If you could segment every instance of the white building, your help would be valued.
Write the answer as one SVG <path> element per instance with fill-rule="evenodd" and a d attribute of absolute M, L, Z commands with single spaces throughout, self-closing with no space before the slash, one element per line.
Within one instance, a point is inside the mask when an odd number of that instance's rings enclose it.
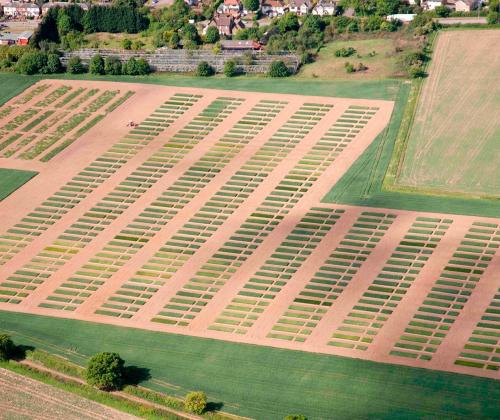
<path fill-rule="evenodd" d="M 309 0 L 291 0 L 289 3 L 289 11 L 298 15 L 302 16 L 308 14 L 311 8 L 311 1 Z"/>
<path fill-rule="evenodd" d="M 29 3 L 8 3 L 3 6 L 4 15 L 8 17 L 17 18 L 21 17 L 28 18 L 37 18 L 41 15 L 41 11 L 38 5 Z"/>
<path fill-rule="evenodd" d="M 313 15 L 324 16 L 329 15 L 331 16 L 335 14 L 336 6 L 334 2 L 326 0 L 325 1 L 321 0 L 319 0 L 319 1 L 315 7 L 313 8 L 312 13 Z"/>
<path fill-rule="evenodd" d="M 288 10 L 288 6 L 285 5 L 282 1 L 278 0 L 263 0 L 262 4 L 261 5 L 261 9 L 262 13 L 269 16 L 270 17 L 283 16 Z"/>

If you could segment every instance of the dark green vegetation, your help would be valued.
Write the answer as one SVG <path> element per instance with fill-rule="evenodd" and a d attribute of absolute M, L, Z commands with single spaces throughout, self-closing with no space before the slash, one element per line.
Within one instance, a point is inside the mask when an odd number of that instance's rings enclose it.
<path fill-rule="evenodd" d="M 124 360 L 116 353 L 102 352 L 93 356 L 89 361 L 86 371 L 86 379 L 88 384 L 107 391 L 121 389 L 124 382 Z"/>
<path fill-rule="evenodd" d="M 27 171 L 8 169 L 4 169 L 0 168 L 0 201 L 4 199 L 38 174 L 37 172 Z"/>
<path fill-rule="evenodd" d="M 424 417 L 453 418 L 498 418 L 500 389 L 494 380 L 330 356 L 204 339 L 103 325 L 71 320 L 4 312 L 0 312 L 0 329 L 10 333 L 17 343 L 31 346 L 67 357 L 72 361 L 84 366 L 89 356 L 99 351 L 119 351 L 127 363 L 149 369 L 153 379 L 141 384 L 152 388 L 181 396 L 194 389 L 204 389 L 210 401 L 222 402 L 224 411 L 260 418 L 279 419 L 291 412 L 303 413 L 309 418 L 331 418 L 332 412 L 339 418 L 420 418 Z"/>
<path fill-rule="evenodd" d="M 466 198 L 393 191 L 393 179 L 386 178 L 397 138 L 406 135 L 411 128 L 415 102 L 418 98 L 414 91 L 409 99 L 412 84 L 403 83 L 397 96 L 393 113 L 389 124 L 324 198 L 323 202 L 330 202 L 363 206 L 455 214 L 474 215 L 489 217 L 500 217 L 500 202 L 496 200 Z"/>
<path fill-rule="evenodd" d="M 26 89 L 34 83 L 40 79 L 40 77 L 36 78 L 31 76 L 22 76 L 14 74 L 0 73 L 0 106 Z"/>

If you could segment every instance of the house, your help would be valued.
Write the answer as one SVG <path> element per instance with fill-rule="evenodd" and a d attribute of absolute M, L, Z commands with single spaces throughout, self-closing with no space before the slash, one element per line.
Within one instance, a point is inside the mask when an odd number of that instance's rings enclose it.
<path fill-rule="evenodd" d="M 262 13 L 270 17 L 283 16 L 288 10 L 288 6 L 284 4 L 281 0 L 263 0 L 261 5 L 261 9 Z"/>
<path fill-rule="evenodd" d="M 221 40 L 221 48 L 224 50 L 235 50 L 239 51 L 250 50 L 260 50 L 261 46 L 260 42 L 249 40 Z"/>
<path fill-rule="evenodd" d="M 218 28 L 219 34 L 223 36 L 230 37 L 234 30 L 244 29 L 245 26 L 241 19 L 237 18 L 236 19 L 231 15 L 216 15 L 203 30 L 203 34 L 205 35 L 209 27 L 213 26 Z"/>
<path fill-rule="evenodd" d="M 35 4 L 27 3 L 8 3 L 4 5 L 3 10 L 5 16 L 15 18 L 23 17 L 26 18 L 38 18 L 41 12 L 39 6 Z"/>
<path fill-rule="evenodd" d="M 441 6 L 442 4 L 442 0 L 426 0 L 424 4 L 424 9 L 429 10 L 433 10 L 437 7 Z"/>
<path fill-rule="evenodd" d="M 312 13 L 314 15 L 322 16 L 326 16 L 328 15 L 332 16 L 335 14 L 336 6 L 334 2 L 329 0 L 319 0 L 315 7 L 313 8 Z"/>
<path fill-rule="evenodd" d="M 17 44 L 20 45 L 28 45 L 30 40 L 33 35 L 33 31 L 24 31 L 17 36 Z"/>
<path fill-rule="evenodd" d="M 311 1 L 309 0 L 291 0 L 289 3 L 289 11 L 298 15 L 302 16 L 308 14 L 308 13 L 311 8 Z"/>
<path fill-rule="evenodd" d="M 15 34 L 8 32 L 0 33 L 0 45 L 11 45 L 15 44 L 22 45 L 28 45 L 29 41 L 33 34 L 33 32 L 31 31 L 26 31 L 19 34 Z"/>
<path fill-rule="evenodd" d="M 239 16 L 242 11 L 243 11 L 243 7 L 240 1 L 238 0 L 224 0 L 219 6 L 217 10 L 217 13 L 222 14 L 229 14 L 235 16 Z"/>
<path fill-rule="evenodd" d="M 46 15 L 49 10 L 54 7 L 58 7 L 63 8 L 68 7 L 72 5 L 76 5 L 83 9 L 84 11 L 88 11 L 89 7 L 88 3 L 82 3 L 62 2 L 50 2 L 42 4 L 41 13 L 42 16 Z"/>
<path fill-rule="evenodd" d="M 480 3 L 481 3 L 480 0 L 457 0 L 455 3 L 455 10 L 461 12 L 469 12 L 479 7 Z"/>

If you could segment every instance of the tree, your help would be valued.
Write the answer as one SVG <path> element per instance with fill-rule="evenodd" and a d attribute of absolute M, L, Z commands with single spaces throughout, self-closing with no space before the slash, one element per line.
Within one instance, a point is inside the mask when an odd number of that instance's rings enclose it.
<path fill-rule="evenodd" d="M 47 62 L 47 57 L 46 53 L 39 51 L 33 51 L 25 54 L 21 57 L 17 63 L 16 67 L 16 71 L 23 74 L 31 75 L 39 72 L 46 66 Z"/>
<path fill-rule="evenodd" d="M 95 355 L 89 361 L 86 371 L 86 379 L 88 384 L 107 391 L 112 390 L 119 389 L 123 386 L 124 380 L 124 362 L 117 353 L 102 352 Z"/>
<path fill-rule="evenodd" d="M 220 37 L 218 29 L 214 26 L 210 26 L 207 30 L 205 37 L 205 39 L 206 43 L 213 44 L 219 41 Z"/>
<path fill-rule="evenodd" d="M 150 71 L 150 67 L 147 61 L 143 59 L 136 59 L 132 56 L 127 62 L 123 64 L 122 69 L 122 73 L 128 75 L 147 75 Z"/>
<path fill-rule="evenodd" d="M 139 59 L 138 59 L 136 64 L 137 74 L 140 75 L 145 75 L 150 73 L 151 71 L 150 65 L 149 64 L 145 59 L 141 58 Z"/>
<path fill-rule="evenodd" d="M 13 356 L 15 352 L 15 346 L 11 338 L 8 334 L 0 334 L 0 361 L 6 361 L 13 357 Z"/>
<path fill-rule="evenodd" d="M 197 43 L 199 42 L 199 36 L 198 31 L 195 25 L 191 24 L 187 24 L 183 26 L 182 31 L 182 36 L 184 40 L 189 40 L 193 41 Z"/>
<path fill-rule="evenodd" d="M 495 12 L 497 11 L 490 10 L 487 16 L 487 23 L 490 24 L 496 24 L 500 23 L 500 12 Z"/>
<path fill-rule="evenodd" d="M 294 415 L 289 415 L 284 418 L 284 420 L 307 420 L 307 417 L 303 415 L 299 414 L 292 414 Z"/>
<path fill-rule="evenodd" d="M 187 395 L 185 401 L 185 409 L 190 412 L 196 414 L 202 414 L 205 410 L 207 406 L 207 402 L 208 402 L 206 394 L 203 392 L 200 391 L 196 392 L 192 392 Z"/>
<path fill-rule="evenodd" d="M 271 77 L 286 77 L 290 75 L 290 72 L 285 63 L 281 60 L 276 60 L 271 63 L 268 71 L 268 75 Z"/>
<path fill-rule="evenodd" d="M 450 16 L 451 12 L 451 11 L 448 7 L 441 5 L 439 6 L 437 6 L 434 10 L 436 14 L 436 16 L 445 18 L 446 17 Z"/>
<path fill-rule="evenodd" d="M 89 63 L 89 73 L 94 74 L 101 75 L 105 73 L 104 66 L 104 60 L 99 54 L 95 54 L 91 59 Z"/>
<path fill-rule="evenodd" d="M 300 26 L 298 18 L 296 14 L 294 13 L 286 13 L 278 22 L 278 27 L 281 33 L 283 33 L 291 31 L 296 31 L 298 30 Z"/>
<path fill-rule="evenodd" d="M 58 55 L 54 53 L 49 53 L 47 56 L 47 63 L 46 65 L 47 73 L 53 74 L 51 73 L 58 73 L 62 70 L 62 66 Z"/>
<path fill-rule="evenodd" d="M 376 10 L 378 15 L 385 16 L 397 13 L 400 4 L 399 0 L 376 0 Z"/>
<path fill-rule="evenodd" d="M 215 72 L 213 68 L 209 63 L 205 61 L 201 61 L 198 65 L 197 67 L 196 74 L 198 76 L 205 77 L 212 76 Z"/>
<path fill-rule="evenodd" d="M 225 62 L 223 71 L 225 76 L 228 77 L 233 77 L 237 75 L 237 68 L 236 64 L 234 60 L 229 60 Z"/>
<path fill-rule="evenodd" d="M 116 57 L 106 57 L 104 61 L 104 68 L 105 74 L 110 75 L 119 75 L 121 74 L 122 66 L 121 61 Z"/>
<path fill-rule="evenodd" d="M 260 4 L 259 0 L 243 0 L 243 3 L 246 10 L 251 11 L 256 11 L 259 9 L 260 5 Z"/>
<path fill-rule="evenodd" d="M 58 33 L 60 37 L 65 35 L 70 32 L 73 28 L 72 27 L 72 22 L 70 17 L 65 13 L 64 9 L 60 8 L 59 11 L 57 19 L 57 27 Z"/>
<path fill-rule="evenodd" d="M 69 59 L 67 66 L 67 72 L 73 74 L 78 74 L 83 73 L 85 72 L 85 68 L 79 56 L 74 56 Z"/>

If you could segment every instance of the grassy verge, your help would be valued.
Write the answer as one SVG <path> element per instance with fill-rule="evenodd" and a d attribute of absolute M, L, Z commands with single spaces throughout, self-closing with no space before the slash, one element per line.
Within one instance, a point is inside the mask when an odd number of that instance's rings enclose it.
<path fill-rule="evenodd" d="M 295 77 L 277 80 L 262 76 L 246 76 L 231 78 L 220 76 L 203 78 L 180 74 L 164 73 L 157 73 L 146 76 L 98 76 L 86 74 L 78 75 L 63 74 L 36 76 L 24 76 L 7 73 L 0 73 L 0 85 L 6 87 L 10 94 L 0 93 L 0 104 L 2 104 L 1 98 L 5 96 L 5 101 L 16 95 L 24 89 L 41 79 L 94 80 L 153 84 L 175 86 L 193 87 L 247 91 L 310 95 L 392 100 L 397 92 L 401 81 L 396 79 L 361 81 L 337 81 L 305 80 Z M 12 79 L 15 83 L 13 87 L 7 85 Z M 23 85 L 22 89 L 16 86 Z M 21 78 L 16 82 L 16 78 Z"/>
<path fill-rule="evenodd" d="M 18 364 L 14 362 L 0 362 L 0 367 L 41 382 L 54 387 L 115 409 L 139 417 L 152 420 L 158 420 L 162 419 L 177 420 L 181 418 L 158 409 L 150 408 L 134 402 L 125 399 L 110 393 L 103 392 L 89 386 L 54 378 L 50 373 L 43 372 L 28 366 Z"/>
<path fill-rule="evenodd" d="M 38 174 L 38 172 L 30 171 L 19 170 L 9 169 L 4 169 L 0 168 L 0 201 L 1 201 L 18 189 L 23 185 L 29 181 Z"/>
<path fill-rule="evenodd" d="M 97 324 L 72 320 L 5 312 L 0 312 L 0 329 L 11 333 L 16 342 L 61 355 L 78 364 L 85 365 L 87 358 L 98 351 L 117 351 L 128 363 L 148 370 L 152 378 L 140 384 L 179 398 L 192 390 L 205 390 L 211 401 L 223 404 L 222 409 L 227 412 L 262 419 L 279 419 L 290 413 L 304 413 L 309 419 L 332 418 L 332 412 L 338 418 L 441 418 L 497 418 L 500 392 L 497 381 L 463 375 L 376 363 L 360 360 L 190 337 Z"/>

